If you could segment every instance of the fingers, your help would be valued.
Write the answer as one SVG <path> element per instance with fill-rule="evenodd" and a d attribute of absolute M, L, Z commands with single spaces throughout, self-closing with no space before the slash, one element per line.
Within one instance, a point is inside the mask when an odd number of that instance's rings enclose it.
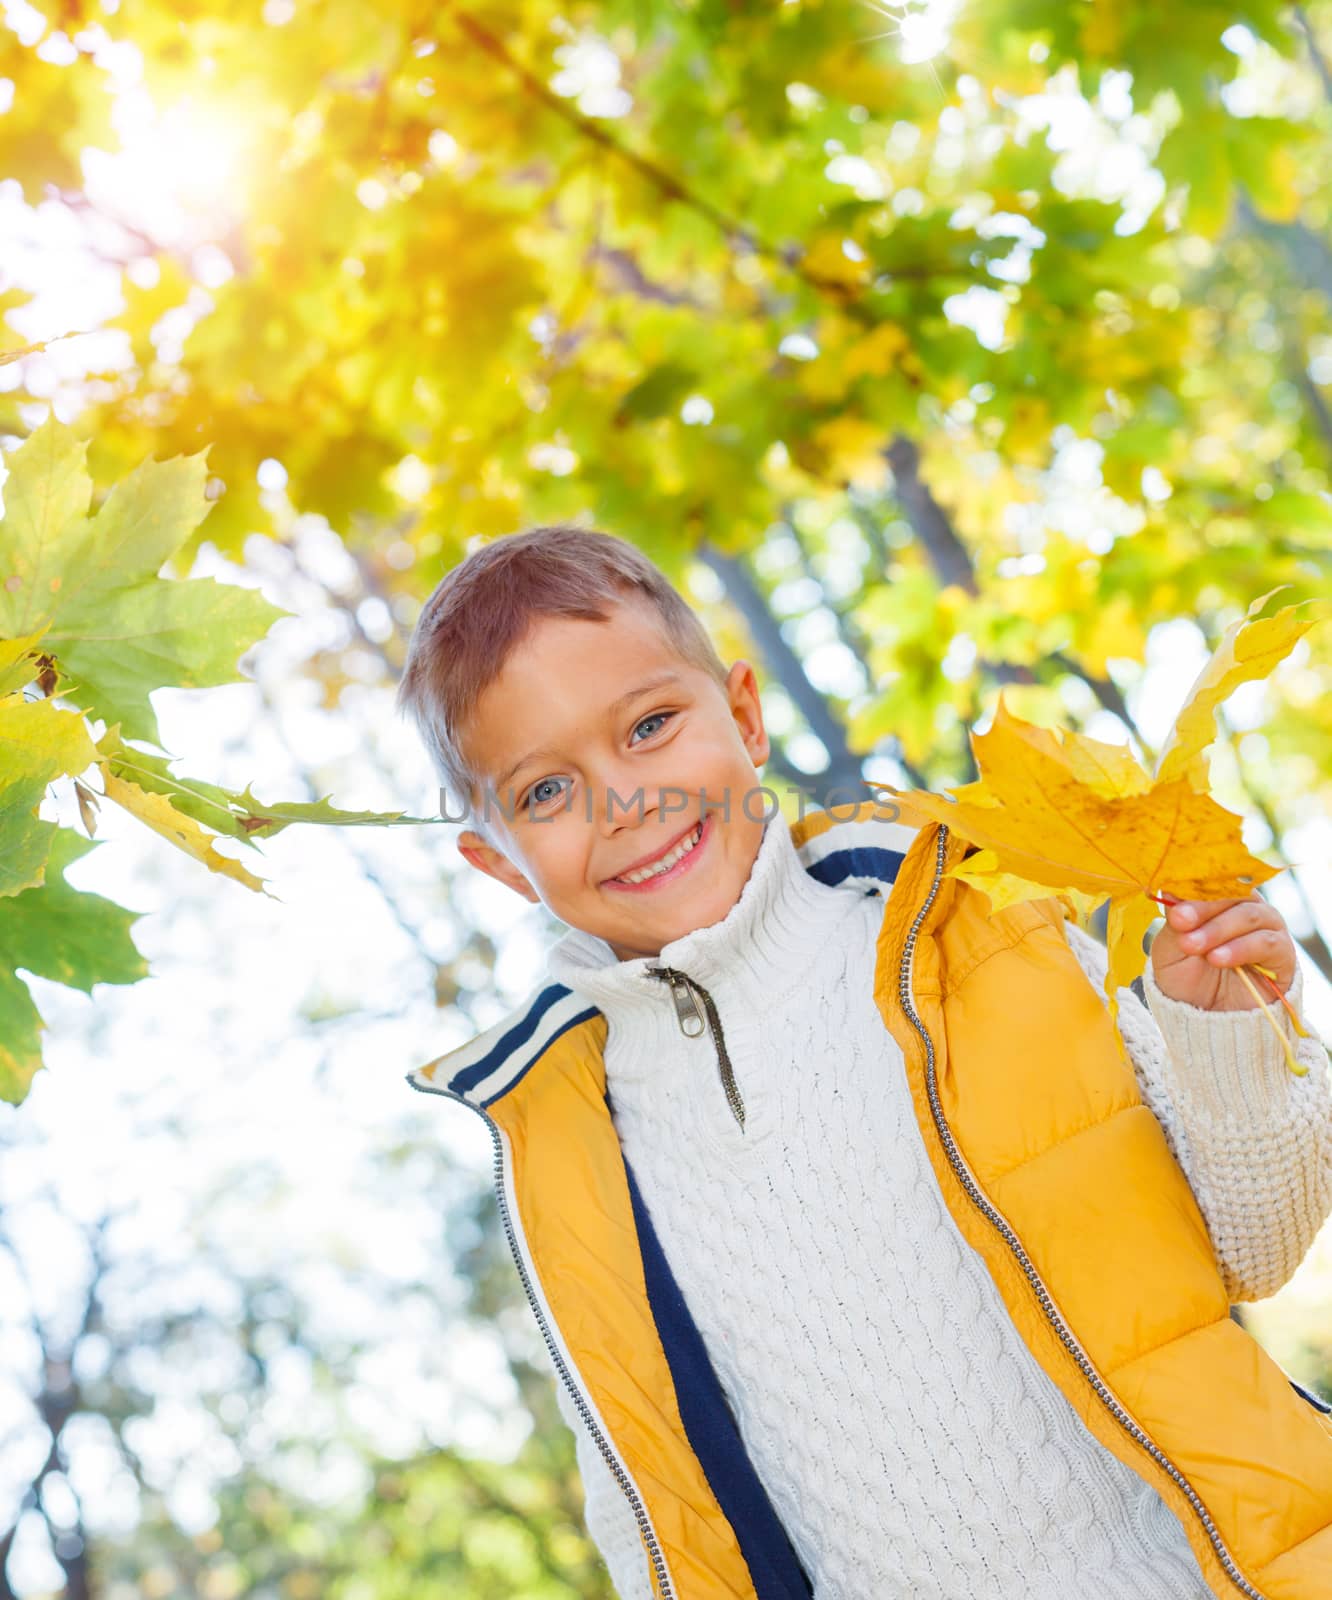
<path fill-rule="evenodd" d="M 1199 925 L 1181 932 L 1179 946 L 1186 954 L 1207 957 L 1217 964 L 1229 965 L 1253 962 L 1269 962 L 1283 952 L 1288 936 L 1278 913 L 1263 900 L 1246 900 L 1235 902 L 1211 902 L 1220 908 Z"/>
<path fill-rule="evenodd" d="M 1244 899 L 1196 900 L 1176 900 L 1166 907 L 1165 919 L 1169 926 L 1182 934 L 1191 929 L 1202 927 L 1222 913 L 1241 906 L 1257 906 L 1272 909 L 1255 893 Z"/>
<path fill-rule="evenodd" d="M 1259 964 L 1274 968 L 1282 978 L 1286 945 L 1286 935 L 1272 930 L 1261 930 L 1226 942 L 1206 952 L 1207 962 L 1224 967 Z"/>

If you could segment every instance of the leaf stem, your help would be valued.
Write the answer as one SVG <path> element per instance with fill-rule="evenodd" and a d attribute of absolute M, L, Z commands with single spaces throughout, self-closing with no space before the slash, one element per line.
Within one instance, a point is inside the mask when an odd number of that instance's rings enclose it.
<path fill-rule="evenodd" d="M 239 822 L 244 814 L 194 789 L 186 782 L 170 774 L 162 774 L 138 765 L 120 754 L 104 756 L 105 761 L 115 763 L 117 767 L 169 787 L 171 791 L 188 795 L 203 805 L 222 813 L 234 822 Z"/>
<path fill-rule="evenodd" d="M 1266 1019 L 1275 1032 L 1282 1046 L 1288 1067 L 1293 1074 L 1301 1077 L 1307 1075 L 1308 1068 L 1297 1061 L 1290 1041 L 1273 1015 L 1269 1006 L 1263 999 L 1257 987 L 1248 975 L 1248 968 L 1243 963 L 1233 969 L 1251 993 Z"/>
<path fill-rule="evenodd" d="M 1275 981 L 1275 973 L 1269 968 L 1253 963 L 1250 969 L 1260 975 L 1273 995 L 1281 1004 L 1291 1019 L 1293 1027 L 1300 1037 L 1312 1037 L 1310 1031 L 1304 1026 L 1285 993 L 1280 990 Z"/>

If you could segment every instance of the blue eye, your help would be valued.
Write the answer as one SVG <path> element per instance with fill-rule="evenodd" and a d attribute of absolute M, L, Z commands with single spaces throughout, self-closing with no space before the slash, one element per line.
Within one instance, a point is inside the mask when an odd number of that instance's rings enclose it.
<path fill-rule="evenodd" d="M 539 806 L 545 802 L 540 792 L 549 785 L 556 785 L 567 780 L 559 778 L 547 778 L 538 781 L 529 788 L 522 803 L 526 806 Z"/>
<path fill-rule="evenodd" d="M 635 727 L 634 732 L 636 732 L 648 723 L 667 720 L 673 714 L 668 712 L 655 713 L 641 720 Z"/>

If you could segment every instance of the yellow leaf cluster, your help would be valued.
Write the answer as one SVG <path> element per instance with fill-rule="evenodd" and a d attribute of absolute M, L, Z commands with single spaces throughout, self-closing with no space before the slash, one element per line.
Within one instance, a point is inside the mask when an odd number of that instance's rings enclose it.
<path fill-rule="evenodd" d="M 1267 675 L 1311 627 L 1332 615 L 1332 602 L 1308 601 L 1287 607 L 1265 620 L 1255 616 L 1274 590 L 1255 601 L 1225 635 L 1188 695 L 1153 777 L 1125 745 L 1112 745 L 1069 730 L 1040 728 L 1011 714 L 1001 695 L 990 730 L 971 739 L 980 778 L 943 796 L 920 790 L 903 792 L 900 799 L 980 848 L 950 869 L 950 875 L 986 892 L 993 910 L 1054 893 L 1071 915 L 1081 918 L 1108 901 L 1108 969 L 1105 986 L 1112 1018 L 1117 1012 L 1117 989 L 1130 983 L 1145 967 L 1144 936 L 1156 917 L 1162 893 L 1186 899 L 1244 898 L 1279 870 L 1253 856 L 1243 843 L 1240 816 L 1220 806 L 1207 791 L 1208 770 L 1202 751 L 1215 739 L 1215 709 L 1238 684 Z"/>

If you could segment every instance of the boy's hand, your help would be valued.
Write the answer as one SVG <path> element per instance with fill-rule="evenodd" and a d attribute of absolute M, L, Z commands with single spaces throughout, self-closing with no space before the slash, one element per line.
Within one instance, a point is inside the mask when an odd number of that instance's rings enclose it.
<path fill-rule="evenodd" d="M 1167 997 L 1210 1011 L 1252 1010 L 1258 1004 L 1235 969 L 1242 964 L 1261 965 L 1274 973 L 1276 986 L 1285 994 L 1295 979 L 1296 945 L 1279 912 L 1255 892 L 1245 899 L 1175 900 L 1165 908 L 1165 924 L 1154 938 L 1150 950 L 1154 980 Z M 1260 993 L 1267 995 L 1261 978 L 1253 979 Z"/>

